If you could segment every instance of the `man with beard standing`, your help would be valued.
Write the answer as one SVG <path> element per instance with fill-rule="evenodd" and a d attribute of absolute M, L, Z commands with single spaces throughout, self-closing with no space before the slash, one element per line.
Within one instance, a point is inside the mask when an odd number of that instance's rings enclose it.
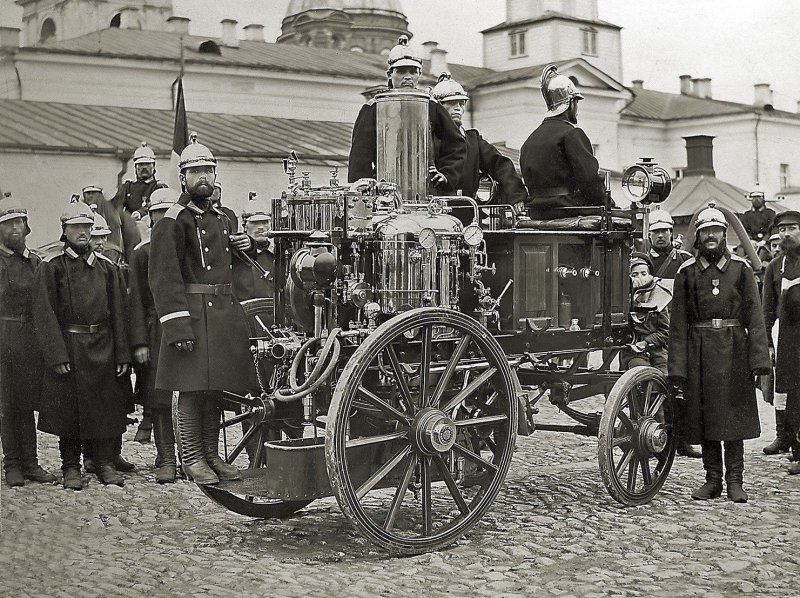
<path fill-rule="evenodd" d="M 229 217 L 210 202 L 216 176 L 216 160 L 210 150 L 198 142 L 196 133 L 191 133 L 191 142 L 183 151 L 180 158 L 180 177 L 184 192 L 153 229 L 151 243 L 149 280 L 162 331 L 162 336 L 155 388 L 180 391 L 176 412 L 184 473 L 198 484 L 217 484 L 221 480 L 240 479 L 239 469 L 224 462 L 218 453 L 222 390 L 245 391 L 250 375 L 249 337 L 243 310 L 233 294 L 233 269 L 239 267 L 239 260 L 234 260 L 234 252 L 251 250 L 252 240 L 244 233 L 235 233 Z"/>
<path fill-rule="evenodd" d="M 741 223 L 747 232 L 750 238 L 756 241 L 764 240 L 768 235 L 773 225 L 776 215 L 774 211 L 766 206 L 765 194 L 759 191 L 755 191 L 747 194 L 752 203 L 751 209 L 742 214 L 740 218 Z"/>
<path fill-rule="evenodd" d="M 32 309 L 32 288 L 35 270 L 41 260 L 26 248 L 26 237 L 31 231 L 28 223 L 27 210 L 12 196 L 0 198 L 0 433 L 6 482 L 10 487 L 23 486 L 26 479 L 44 483 L 56 482 L 55 476 L 42 469 L 38 462 L 35 411 L 38 407 L 44 363 L 35 338 Z"/>
<path fill-rule="evenodd" d="M 800 336 L 800 212 L 788 211 L 776 216 L 775 225 L 781 237 L 780 243 L 783 255 L 770 262 L 765 273 L 763 295 L 764 320 L 768 330 L 778 321 L 777 347 L 771 350 L 775 350 L 775 394 L 786 393 L 786 405 L 783 411 L 776 409 L 776 427 L 778 431 L 778 440 L 788 441 L 791 447 L 793 463 L 789 467 L 789 474 L 800 474 L 800 377 L 800 346 L 797 341 Z"/>
<path fill-rule="evenodd" d="M 156 171 L 156 155 L 144 140 L 134 153 L 133 159 L 136 181 L 126 180 L 120 187 L 111 202 L 117 210 L 126 210 L 137 221 L 144 217 L 147 212 L 148 199 L 159 184 L 155 177 Z"/>
<path fill-rule="evenodd" d="M 689 259 L 680 267 L 675 282 L 672 306 L 668 360 L 668 375 L 675 385 L 683 389 L 688 405 L 688 433 L 690 441 L 701 443 L 706 482 L 691 493 L 695 500 L 708 500 L 722 495 L 723 443 L 727 497 L 736 503 L 747 502 L 747 495 L 742 486 L 744 466 L 744 440 L 759 437 L 760 429 L 755 391 L 755 376 L 768 373 L 771 366 L 765 327 L 754 274 L 746 261 L 730 253 L 726 245 L 727 220 L 719 210 L 710 206 L 700 212 L 697 219 L 694 245 L 698 252 L 697 258 Z"/>

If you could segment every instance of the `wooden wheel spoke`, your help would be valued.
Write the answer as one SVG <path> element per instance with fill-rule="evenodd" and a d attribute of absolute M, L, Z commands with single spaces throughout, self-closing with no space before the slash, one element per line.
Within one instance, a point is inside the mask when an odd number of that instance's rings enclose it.
<path fill-rule="evenodd" d="M 422 484 L 422 514 L 423 536 L 431 536 L 433 524 L 431 487 L 432 485 L 431 458 L 426 456 L 421 462 Z"/>
<path fill-rule="evenodd" d="M 434 406 L 440 401 L 461 359 L 472 339 L 471 334 L 465 334 L 453 353 L 450 358 L 445 370 L 440 378 L 435 390 L 431 398 L 430 404 Z"/>
<path fill-rule="evenodd" d="M 637 385 L 632 388 L 627 402 L 630 410 L 631 418 L 633 419 L 637 419 L 641 416 L 641 412 L 637 403 L 637 397 L 640 392 L 640 385 Z"/>
<path fill-rule="evenodd" d="M 633 424 L 630 418 L 620 409 L 617 414 L 617 416 L 624 426 L 633 432 L 634 428 Z"/>
<path fill-rule="evenodd" d="M 642 459 L 641 462 L 642 474 L 643 482 L 645 487 L 649 487 L 653 483 L 652 476 L 650 466 L 649 459 Z"/>
<path fill-rule="evenodd" d="M 399 422 L 404 426 L 408 427 L 410 424 L 410 418 L 383 400 L 373 393 L 362 386 L 357 387 L 357 396 L 362 399 L 368 402 L 375 407 L 379 409 L 391 419 Z"/>
<path fill-rule="evenodd" d="M 625 445 L 629 445 L 633 439 L 631 435 L 625 435 L 627 436 L 615 437 L 612 442 L 612 448 L 616 448 Z"/>
<path fill-rule="evenodd" d="M 264 444 L 265 440 L 264 437 L 266 433 L 263 427 L 260 430 L 258 437 L 258 442 L 255 453 L 253 457 L 253 468 L 258 468 L 262 467 L 265 455 L 264 450 Z"/>
<path fill-rule="evenodd" d="M 223 422 L 222 420 L 220 427 L 223 428 L 227 428 L 245 421 L 249 420 L 252 416 L 250 412 L 245 412 L 247 413 L 238 414 L 230 418 L 226 418 Z"/>
<path fill-rule="evenodd" d="M 648 415 L 654 417 L 658 414 L 659 411 L 662 407 L 666 399 L 666 394 L 662 392 L 657 395 L 654 401 L 650 406 L 646 413 Z"/>
<path fill-rule="evenodd" d="M 465 515 L 469 514 L 470 510 L 457 484 L 453 478 L 449 469 L 443 459 L 441 455 L 435 455 L 435 462 L 440 473 L 451 495 L 462 514 Z"/>
<path fill-rule="evenodd" d="M 497 466 L 487 461 L 477 454 L 458 444 L 453 444 L 452 450 L 462 456 L 466 459 L 480 466 L 484 469 L 493 473 L 497 472 Z"/>
<path fill-rule="evenodd" d="M 246 446 L 247 444 L 255 434 L 259 426 L 251 426 L 243 435 L 239 442 L 237 444 L 231 451 L 226 460 L 228 464 L 233 463 Z"/>
<path fill-rule="evenodd" d="M 631 447 L 624 454 L 622 459 L 616 467 L 615 470 L 617 478 L 621 477 L 622 473 L 629 465 L 634 453 L 634 449 Z"/>
<path fill-rule="evenodd" d="M 346 446 L 349 448 L 374 444 L 379 444 L 386 443 L 401 439 L 407 439 L 407 431 L 398 431 L 400 432 L 389 433 L 380 435 L 360 437 L 358 438 L 348 440 Z"/>
<path fill-rule="evenodd" d="M 638 474 L 639 462 L 638 458 L 634 457 L 631 462 L 628 472 L 627 488 L 629 492 L 634 492 L 636 488 L 636 483 Z"/>
<path fill-rule="evenodd" d="M 468 427 L 483 426 L 495 423 L 508 421 L 508 417 L 504 414 L 487 416 L 469 419 L 457 420 L 454 423 L 456 427 Z"/>
<path fill-rule="evenodd" d="M 407 445 L 397 452 L 393 457 L 377 470 L 360 486 L 356 492 L 357 497 L 361 499 L 392 471 L 411 451 L 411 447 Z"/>
<path fill-rule="evenodd" d="M 383 526 L 386 531 L 391 531 L 393 528 L 402 506 L 402 504 L 414 473 L 417 462 L 417 456 L 412 453 L 406 456 L 406 460 L 403 478 L 397 488 L 388 512 Z"/>
<path fill-rule="evenodd" d="M 412 415 L 415 413 L 415 409 L 410 390 L 408 386 L 407 376 L 404 372 L 395 348 L 393 345 L 388 345 L 385 350 L 401 396 L 400 399 L 404 404 L 408 413 Z"/>
<path fill-rule="evenodd" d="M 430 378 L 430 367 L 432 356 L 432 334 L 433 330 L 431 325 L 427 325 L 422 327 L 422 337 L 420 353 L 420 397 L 419 404 L 421 408 L 429 407 L 428 397 Z"/>
<path fill-rule="evenodd" d="M 441 408 L 446 414 L 455 407 L 466 400 L 469 397 L 483 384 L 498 372 L 497 368 L 493 367 L 490 367 L 473 380 L 464 388 L 452 398 Z"/>

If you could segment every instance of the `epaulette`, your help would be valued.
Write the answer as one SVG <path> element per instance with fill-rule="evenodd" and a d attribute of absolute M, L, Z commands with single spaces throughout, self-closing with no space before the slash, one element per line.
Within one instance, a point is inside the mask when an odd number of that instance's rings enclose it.
<path fill-rule="evenodd" d="M 164 217 L 176 220 L 178 216 L 186 207 L 178 203 L 175 203 L 166 210 Z"/>
<path fill-rule="evenodd" d="M 143 240 L 134 247 L 134 251 L 138 250 L 146 245 L 150 243 L 150 238 Z"/>
<path fill-rule="evenodd" d="M 680 265 L 677 272 L 679 272 L 688 267 L 696 263 L 696 259 L 693 257 L 691 257 Z"/>
<path fill-rule="evenodd" d="M 681 249 L 677 249 L 678 256 L 679 255 L 681 255 L 685 257 L 690 258 L 692 257 L 692 254 L 689 252 Z"/>
<path fill-rule="evenodd" d="M 64 254 L 63 250 L 58 253 L 50 256 L 47 256 L 43 261 L 48 263 L 54 259 L 60 256 L 64 255 Z"/>
<path fill-rule="evenodd" d="M 731 254 L 730 256 L 732 261 L 737 261 L 743 263 L 752 269 L 752 266 L 749 261 L 735 254 Z"/>
<path fill-rule="evenodd" d="M 112 260 L 106 256 L 101 253 L 99 253 L 95 252 L 96 258 L 104 260 L 115 267 L 117 267 L 117 264 Z"/>
<path fill-rule="evenodd" d="M 369 99 L 366 103 L 367 106 L 371 106 L 376 104 L 376 102 L 375 98 Z"/>

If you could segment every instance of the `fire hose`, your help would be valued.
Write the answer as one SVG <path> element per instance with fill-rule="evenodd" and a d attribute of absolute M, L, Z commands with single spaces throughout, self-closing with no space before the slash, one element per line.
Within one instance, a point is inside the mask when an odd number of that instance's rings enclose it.
<path fill-rule="evenodd" d="M 322 337 L 315 337 L 305 342 L 293 359 L 288 378 L 289 389 L 280 389 L 275 392 L 275 399 L 282 402 L 291 402 L 303 398 L 318 388 L 329 378 L 338 362 L 341 346 L 337 337 L 341 331 L 340 327 L 331 330 L 318 356 L 317 362 L 302 384 L 297 383 L 298 372 L 307 352 L 316 344 L 322 341 Z"/>

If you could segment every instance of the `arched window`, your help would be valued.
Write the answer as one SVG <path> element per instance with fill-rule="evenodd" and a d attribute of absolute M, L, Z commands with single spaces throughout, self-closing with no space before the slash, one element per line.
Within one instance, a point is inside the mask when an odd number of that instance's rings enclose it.
<path fill-rule="evenodd" d="M 200 53 L 221 55 L 221 50 L 219 46 L 215 41 L 211 40 L 207 40 L 200 44 L 198 50 Z"/>
<path fill-rule="evenodd" d="M 56 33 L 56 25 L 52 18 L 46 18 L 42 23 L 39 42 L 45 42 L 55 37 Z"/>
<path fill-rule="evenodd" d="M 364 53 L 364 49 L 358 46 L 354 46 L 350 48 L 350 51 L 354 53 Z"/>
<path fill-rule="evenodd" d="M 112 18 L 110 23 L 110 27 L 113 28 L 120 28 L 121 24 L 121 13 L 116 13 Z"/>

